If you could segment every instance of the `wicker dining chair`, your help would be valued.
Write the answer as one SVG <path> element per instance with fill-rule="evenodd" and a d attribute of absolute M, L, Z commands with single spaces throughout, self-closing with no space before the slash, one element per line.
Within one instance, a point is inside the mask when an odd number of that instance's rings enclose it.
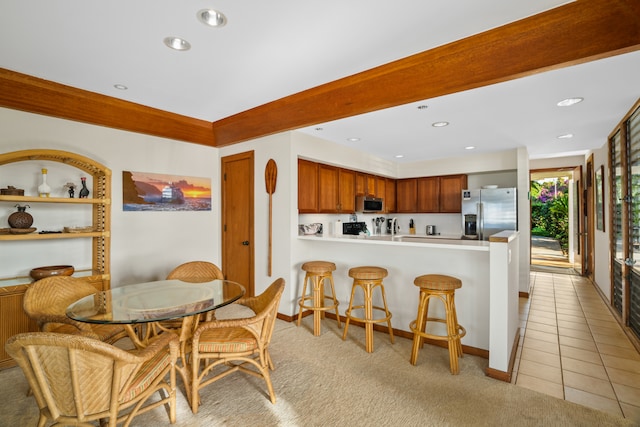
<path fill-rule="evenodd" d="M 27 315 L 37 322 L 40 331 L 83 335 L 92 337 L 111 344 L 128 335 L 123 326 L 119 325 L 94 324 L 79 322 L 69 318 L 65 313 L 68 306 L 79 299 L 97 292 L 95 287 L 81 278 L 75 278 L 67 276 L 55 276 L 39 280 L 30 285 L 25 293 L 23 301 L 23 308 Z"/>
<path fill-rule="evenodd" d="M 193 413 L 197 413 L 200 402 L 199 390 L 208 385 L 236 371 L 244 372 L 263 379 L 266 383 L 271 402 L 275 403 L 276 399 L 269 372 L 274 366 L 268 350 L 274 327 L 281 296 L 285 286 L 285 280 L 280 278 L 275 281 L 259 296 L 242 298 L 237 303 L 250 308 L 256 315 L 246 318 L 218 320 L 201 323 L 195 332 L 192 339 L 190 364 L 191 370 L 191 406 Z"/>
<path fill-rule="evenodd" d="M 57 425 L 89 425 L 93 421 L 99 420 L 100 424 L 114 427 L 121 422 L 124 427 L 128 427 L 134 417 L 164 404 L 168 412 L 169 419 L 172 424 L 176 421 L 176 381 L 175 366 L 178 354 L 178 340 L 174 334 L 162 334 L 144 349 L 127 351 L 106 343 L 85 336 L 43 332 L 32 332 L 15 335 L 6 342 L 5 349 L 21 368 L 30 386 L 40 411 L 38 427 L 42 427 L 52 421 Z M 147 401 L 157 391 L 161 397 Z M 169 381 L 164 380 L 168 374 Z"/>
<path fill-rule="evenodd" d="M 216 279 L 224 279 L 224 276 L 222 272 L 215 264 L 204 261 L 192 261 L 180 265 L 175 268 L 168 274 L 167 279 L 178 279 L 183 281 L 196 283 L 201 282 L 207 282 Z"/>

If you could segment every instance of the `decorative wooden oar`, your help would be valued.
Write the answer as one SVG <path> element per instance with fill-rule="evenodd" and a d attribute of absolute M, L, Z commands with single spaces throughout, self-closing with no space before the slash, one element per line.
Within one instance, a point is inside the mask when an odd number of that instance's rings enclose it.
<path fill-rule="evenodd" d="M 265 171 L 265 180 L 266 190 L 269 195 L 269 219 L 268 264 L 268 276 L 270 277 L 272 274 L 272 194 L 276 191 L 277 173 L 277 165 L 273 159 L 269 159 L 266 166 Z"/>

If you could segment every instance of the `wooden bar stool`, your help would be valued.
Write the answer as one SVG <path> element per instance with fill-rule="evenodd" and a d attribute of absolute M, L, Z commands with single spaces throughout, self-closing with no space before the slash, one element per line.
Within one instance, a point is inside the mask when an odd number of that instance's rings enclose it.
<path fill-rule="evenodd" d="M 338 308 L 339 303 L 336 299 L 332 272 L 336 270 L 335 264 L 331 262 L 321 261 L 311 261 L 303 264 L 301 268 L 306 272 L 303 287 L 301 299 L 299 301 L 299 311 L 297 325 L 300 326 L 301 322 L 303 309 L 313 310 L 314 320 L 314 328 L 313 332 L 315 336 L 319 336 L 321 332 L 321 319 L 325 317 L 325 311 L 330 310 L 335 310 L 338 326 L 341 327 L 341 323 Z M 325 279 L 328 280 L 331 288 L 331 295 L 325 294 L 324 289 Z M 312 294 L 307 296 L 307 283 L 312 281 Z M 325 305 L 325 300 L 330 300 L 332 305 Z M 305 304 L 308 301 L 312 303 L 309 305 Z"/>
<path fill-rule="evenodd" d="M 452 374 L 459 374 L 458 358 L 463 356 L 461 338 L 465 336 L 466 329 L 458 324 L 455 306 L 455 289 L 461 288 L 462 282 L 457 278 L 444 275 L 430 274 L 420 276 L 414 280 L 414 284 L 420 288 L 420 296 L 417 319 L 410 323 L 410 328 L 414 333 L 413 344 L 410 363 L 416 365 L 419 348 L 423 348 L 424 338 L 448 341 L 448 348 L 450 360 L 450 369 Z M 432 297 L 438 298 L 443 302 L 445 310 L 445 319 L 440 318 L 428 317 L 429 302 Z M 435 335 L 426 332 L 427 321 L 446 323 L 447 335 Z"/>
<path fill-rule="evenodd" d="M 391 343 L 394 344 L 394 339 L 391 321 L 392 314 L 388 311 L 383 283 L 383 278 L 388 275 L 387 270 L 381 267 L 367 266 L 362 267 L 354 267 L 349 270 L 349 276 L 354 278 L 349 306 L 345 313 L 346 317 L 345 329 L 343 335 L 345 341 L 350 320 L 359 321 L 365 323 L 365 333 L 366 351 L 370 353 L 373 352 L 373 323 L 387 322 L 388 326 Z M 373 291 L 376 287 L 380 287 L 384 307 L 374 306 L 372 301 Z M 364 298 L 363 305 L 353 306 L 355 293 L 358 287 L 362 289 Z M 364 317 L 360 318 L 352 315 L 352 311 L 357 309 L 364 309 Z M 374 310 L 383 311 L 385 318 L 374 318 Z"/>

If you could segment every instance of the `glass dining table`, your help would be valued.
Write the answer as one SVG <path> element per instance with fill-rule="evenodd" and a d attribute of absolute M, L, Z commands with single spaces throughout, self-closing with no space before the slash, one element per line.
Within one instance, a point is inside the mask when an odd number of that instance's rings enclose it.
<path fill-rule="evenodd" d="M 121 324 L 127 331 L 134 344 L 139 348 L 145 347 L 152 337 L 163 330 L 162 322 L 183 318 L 189 325 L 182 324 L 182 329 L 188 326 L 192 329 L 196 327 L 199 314 L 209 312 L 234 302 L 244 295 L 245 291 L 243 286 L 233 281 L 216 279 L 211 281 L 195 283 L 172 279 L 132 284 L 98 292 L 80 299 L 69 306 L 66 311 L 68 317 L 80 322 L 104 324 Z"/>
<path fill-rule="evenodd" d="M 188 401 L 191 402 L 189 370 L 186 365 L 190 338 L 197 327 L 202 313 L 207 313 L 237 301 L 245 294 L 245 288 L 236 282 L 218 279 L 206 282 L 189 282 L 172 279 L 133 284 L 98 292 L 80 299 L 69 306 L 66 311 L 67 316 L 79 322 L 106 324 L 119 324 L 124 327 L 136 348 L 145 348 L 159 333 L 175 333 L 179 336 L 181 366 L 175 366 L 184 381 Z"/>

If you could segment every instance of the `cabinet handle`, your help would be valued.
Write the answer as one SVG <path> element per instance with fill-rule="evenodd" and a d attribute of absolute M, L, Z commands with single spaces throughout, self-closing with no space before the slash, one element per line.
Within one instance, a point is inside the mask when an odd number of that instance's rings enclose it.
<path fill-rule="evenodd" d="M 243 240 L 242 245 L 248 246 L 249 245 L 249 241 L 244 241 Z"/>

